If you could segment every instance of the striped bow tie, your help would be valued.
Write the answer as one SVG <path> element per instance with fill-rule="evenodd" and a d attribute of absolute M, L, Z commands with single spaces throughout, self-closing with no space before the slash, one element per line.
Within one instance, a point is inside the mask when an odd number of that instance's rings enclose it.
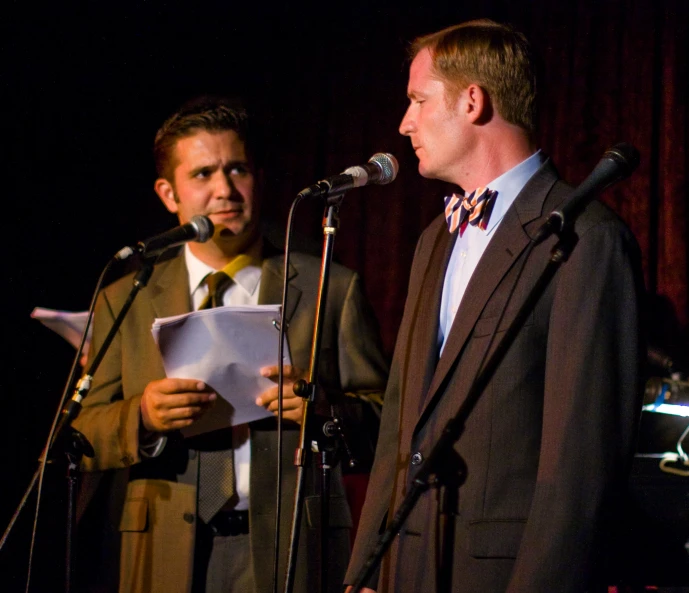
<path fill-rule="evenodd" d="M 464 197 L 454 194 L 444 198 L 445 204 L 445 215 L 450 233 L 452 233 L 459 228 L 463 231 L 467 222 L 473 226 L 477 226 L 484 231 L 487 227 L 490 215 L 498 192 L 485 187 L 479 187 L 469 195 Z"/>

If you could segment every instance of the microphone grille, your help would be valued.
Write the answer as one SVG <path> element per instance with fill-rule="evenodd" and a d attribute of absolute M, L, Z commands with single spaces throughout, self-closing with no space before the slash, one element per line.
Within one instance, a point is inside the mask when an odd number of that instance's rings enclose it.
<path fill-rule="evenodd" d="M 206 242 L 213 236 L 214 230 L 214 226 L 209 217 L 201 215 L 196 215 L 189 221 L 193 224 L 197 231 L 198 235 L 195 241 L 198 242 Z"/>
<path fill-rule="evenodd" d="M 374 163 L 381 169 L 382 173 L 380 179 L 375 183 L 382 185 L 392 182 L 397 176 L 399 169 L 398 161 L 391 153 L 376 153 L 369 159 L 369 163 Z"/>

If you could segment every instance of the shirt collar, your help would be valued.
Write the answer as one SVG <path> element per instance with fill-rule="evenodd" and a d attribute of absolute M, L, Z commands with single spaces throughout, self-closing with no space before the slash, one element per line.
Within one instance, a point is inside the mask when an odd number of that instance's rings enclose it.
<path fill-rule="evenodd" d="M 187 243 L 184 249 L 184 255 L 188 273 L 190 292 L 191 296 L 200 288 L 205 285 L 204 281 L 207 276 L 217 271 L 216 269 L 198 259 L 191 251 Z M 261 277 L 261 266 L 252 264 L 237 272 L 234 278 L 235 283 L 250 295 L 253 295 L 259 285 Z"/>
<path fill-rule="evenodd" d="M 545 159 L 540 149 L 532 155 L 488 184 L 487 185 L 490 189 L 498 192 L 498 196 L 492 210 L 489 223 L 485 233 L 489 234 L 494 230 L 525 185 L 541 166 Z"/>

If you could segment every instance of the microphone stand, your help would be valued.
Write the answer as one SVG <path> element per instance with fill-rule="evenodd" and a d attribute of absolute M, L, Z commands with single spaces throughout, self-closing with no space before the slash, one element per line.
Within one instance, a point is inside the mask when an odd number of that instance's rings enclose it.
<path fill-rule="evenodd" d="M 316 431 L 311 428 L 313 418 L 321 340 L 330 269 L 335 235 L 339 227 L 338 212 L 345 192 L 341 192 L 326 199 L 327 207 L 323 222 L 324 241 L 313 335 L 308 376 L 308 380 L 297 381 L 294 386 L 294 393 L 304 398 L 304 402 L 298 447 L 295 451 L 294 464 L 297 468 L 297 473 L 288 558 L 284 592 L 289 593 L 293 590 L 305 484 L 305 471 L 308 457 L 307 440 L 314 438 Z M 321 471 L 321 500 L 320 548 L 321 552 L 320 575 L 320 591 L 326 591 L 328 572 L 328 540 L 329 504 L 331 472 L 336 457 L 333 446 L 325 445 L 316 447 Z M 326 437 L 341 436 L 340 423 L 336 419 L 325 422 L 322 432 Z"/>
<path fill-rule="evenodd" d="M 79 465 L 83 456 L 94 457 L 93 448 L 83 434 L 70 425 L 82 409 L 81 401 L 88 395 L 94 375 L 139 291 L 146 286 L 153 270 L 155 258 L 151 257 L 142 259 L 142 267 L 136 275 L 129 295 L 89 368 L 79 381 L 73 396 L 63 408 L 60 419 L 50 441 L 44 457 L 47 461 L 59 449 L 66 455 L 68 464 L 67 477 L 68 482 L 67 491 L 68 498 L 67 507 L 65 593 L 71 593 L 75 572 L 75 563 L 76 507 L 79 479 Z"/>
<path fill-rule="evenodd" d="M 447 422 L 440 437 L 419 469 L 391 522 L 383 533 L 354 581 L 352 593 L 358 592 L 368 582 L 422 494 L 433 486 L 441 486 L 441 525 L 445 526 L 441 538 L 440 565 L 438 569 L 438 591 L 451 592 L 453 528 L 451 517 L 458 507 L 459 489 L 466 476 L 466 468 L 453 447 L 462 435 L 466 421 L 513 341 L 526 318 L 562 264 L 568 259 L 578 240 L 570 222 L 563 220 L 558 234 L 560 239 L 552 249 L 549 261 L 499 343 L 476 378 L 454 417 Z M 531 241 L 530 250 L 555 232 L 554 226 L 545 224 Z M 446 471 L 448 465 L 451 471 Z M 451 474 L 449 481 L 447 473 Z"/>

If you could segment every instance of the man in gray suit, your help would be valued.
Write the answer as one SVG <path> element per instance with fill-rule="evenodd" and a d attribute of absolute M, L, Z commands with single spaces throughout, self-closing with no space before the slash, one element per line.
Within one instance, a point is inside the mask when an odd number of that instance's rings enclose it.
<path fill-rule="evenodd" d="M 449 455 L 442 465 L 451 467 L 443 482 L 459 499 L 448 520 L 455 533 L 448 561 L 444 555 L 450 590 L 459 593 L 557 593 L 586 591 L 601 581 L 606 547 L 630 466 L 642 393 L 640 382 L 639 296 L 642 288 L 638 248 L 632 234 L 610 210 L 594 200 L 577 219 L 574 229 L 578 244 L 533 307 L 464 424 L 454 448 L 456 466 Z M 536 84 L 529 46 L 523 35 L 488 19 L 461 24 L 418 39 L 413 46 L 408 88 L 410 103 L 399 130 L 409 137 L 418 158 L 420 175 L 453 183 L 463 190 L 445 199 L 446 211 L 423 232 L 417 247 L 385 401 L 375 462 L 346 582 L 351 584 L 362 569 L 380 532 L 400 504 L 449 419 L 456 414 L 490 353 L 494 351 L 550 258 L 555 236 L 529 250 L 530 242 L 547 217 L 572 192 L 534 142 Z M 422 494 L 379 570 L 365 585 L 377 591 L 437 591 L 439 520 L 437 494 L 432 489 Z"/>
<path fill-rule="evenodd" d="M 106 507 L 108 519 L 97 536 L 108 543 L 99 591 L 162 593 L 272 591 L 276 479 L 276 418 L 185 439 L 180 431 L 211 411 L 217 396 L 212 387 L 197 380 L 167 377 L 151 333 L 152 320 L 198 309 L 209 293 L 207 278 L 232 263 L 231 284 L 219 297 L 223 305 L 250 305 L 282 302 L 283 257 L 259 234 L 260 180 L 245 112 L 224 100 L 204 98 L 184 106 L 163 124 L 156 137 L 154 151 L 159 175 L 154 188 L 164 205 L 184 224 L 196 215 L 208 215 L 215 225 L 214 237 L 206 243 L 191 243 L 157 265 L 147 287 L 138 295 L 96 374 L 94 384 L 75 425 L 92 442 L 96 457 L 84 460 L 84 505 L 96 489 L 107 490 Z M 358 275 L 336 264 L 332 269 L 324 326 L 316 409 L 330 413 L 329 401 L 348 421 L 363 415 L 361 393 L 383 392 L 387 372 L 372 313 L 364 298 Z M 284 313 L 293 364 L 285 368 L 283 482 L 279 584 L 284 578 L 296 474 L 292 460 L 297 444 L 304 400 L 294 395 L 292 385 L 308 368 L 321 259 L 294 253 L 289 273 L 290 297 Z M 339 590 L 349 552 L 350 512 L 345 498 L 341 473 L 333 472 L 329 539 L 330 559 L 320 559 L 318 543 L 318 472 L 307 474 L 305 510 L 298 554 L 295 592 L 316 590 L 321 562 L 329 562 L 330 591 Z M 96 354 L 129 293 L 133 278 L 129 275 L 106 288 L 98 299 L 91 352 Z M 256 403 L 277 414 L 278 385 L 258 396 Z M 211 491 L 229 483 L 228 495 L 206 511 Z M 261 369 L 262 375 L 277 380 L 277 366 Z M 96 513 L 87 509 L 81 523 L 87 528 Z M 223 470 L 209 476 L 215 462 Z"/>

